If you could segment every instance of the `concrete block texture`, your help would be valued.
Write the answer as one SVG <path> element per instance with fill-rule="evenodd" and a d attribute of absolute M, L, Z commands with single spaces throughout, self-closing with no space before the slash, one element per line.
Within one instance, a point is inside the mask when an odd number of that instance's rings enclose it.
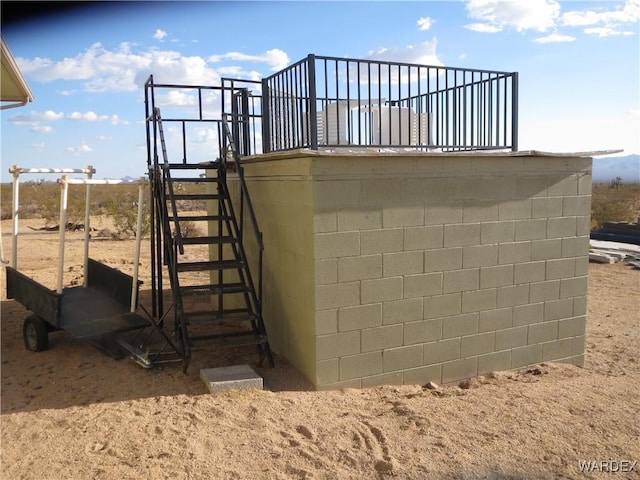
<path fill-rule="evenodd" d="M 369 280 L 362 280 L 360 284 L 361 286 L 361 303 L 363 304 L 376 303 L 386 301 L 402 299 L 403 297 L 403 278 L 399 276 L 397 277 L 385 278 Z"/>
<path fill-rule="evenodd" d="M 382 228 L 382 212 L 378 209 L 354 209 L 337 210 L 337 227 L 338 231 L 354 231 L 380 229 Z"/>
<path fill-rule="evenodd" d="M 514 283 L 518 284 L 543 281 L 546 277 L 546 266 L 545 261 L 538 261 L 534 262 L 526 262 L 514 265 Z"/>
<path fill-rule="evenodd" d="M 563 197 L 563 216 L 567 217 L 572 216 L 589 215 L 591 210 L 591 196 L 588 196 L 567 196 Z"/>
<path fill-rule="evenodd" d="M 324 233 L 315 234 L 314 238 L 315 246 L 315 259 L 333 258 L 347 256 L 353 256 L 360 255 L 360 232 L 346 232 Z"/>
<path fill-rule="evenodd" d="M 499 221 L 497 222 L 489 222 L 481 223 L 481 244 L 505 243 L 514 241 L 515 235 L 515 221 Z"/>
<path fill-rule="evenodd" d="M 481 235 L 481 223 L 470 223 L 466 224 L 452 224 L 444 226 L 444 247 L 457 247 L 462 246 L 477 245 L 480 243 Z"/>
<path fill-rule="evenodd" d="M 542 347 L 541 343 L 536 345 L 532 345 L 515 348 L 511 350 L 511 368 L 519 368 L 536 364 L 542 362 Z"/>
<path fill-rule="evenodd" d="M 383 276 L 383 258 L 381 254 L 365 255 L 351 257 L 342 257 L 337 260 L 337 274 L 339 282 L 346 282 L 365 279 L 380 278 Z"/>
<path fill-rule="evenodd" d="M 438 249 L 443 247 L 444 229 L 443 225 L 436 225 L 432 226 L 406 227 L 404 229 L 404 251 L 418 250 Z"/>
<path fill-rule="evenodd" d="M 547 218 L 542 219 L 531 219 L 515 221 L 515 241 L 519 241 L 543 239 L 547 238 Z"/>
<path fill-rule="evenodd" d="M 489 267 L 482 267 L 480 270 L 480 287 L 481 289 L 496 287 L 509 286 L 514 284 L 514 265 L 510 264 L 511 265 L 505 265 Z"/>
<path fill-rule="evenodd" d="M 416 298 L 410 298 L 399 300 L 384 302 L 382 310 L 382 323 L 386 325 L 406 323 L 412 322 L 423 319 L 423 299 L 421 296 Z M 406 290 L 406 278 L 405 280 L 405 292 Z"/>
<path fill-rule="evenodd" d="M 382 325 L 382 303 L 377 304 L 363 305 L 348 307 L 343 307 L 338 310 L 338 328 L 340 332 L 365 329 Z"/>
<path fill-rule="evenodd" d="M 363 352 L 378 351 L 395 347 L 399 347 L 403 345 L 403 324 L 384 326 L 375 328 L 365 329 L 361 331 L 361 347 Z"/>
<path fill-rule="evenodd" d="M 494 266 L 498 264 L 498 246 L 494 244 L 492 245 L 480 245 L 468 246 L 463 248 L 463 268 L 483 267 L 488 266 Z"/>
<path fill-rule="evenodd" d="M 532 198 L 532 218 L 536 219 L 541 218 L 545 218 L 562 217 L 562 197 L 541 197 L 541 198 Z"/>
<path fill-rule="evenodd" d="M 479 315 L 475 313 L 467 313 L 469 314 L 451 316 L 443 319 L 443 323 L 442 334 L 443 338 L 461 337 L 462 336 L 476 334 L 478 330 Z"/>
<path fill-rule="evenodd" d="M 439 295 L 423 298 L 424 318 L 426 319 L 437 318 L 451 316 L 461 313 L 461 307 L 462 297 L 460 293 L 452 293 L 454 294 Z"/>
<path fill-rule="evenodd" d="M 360 305 L 360 282 L 344 282 L 344 283 L 324 285 L 317 285 L 315 289 L 316 296 L 315 301 L 317 310 L 322 310 L 342 307 Z M 376 303 L 372 301 L 366 303 Z"/>
<path fill-rule="evenodd" d="M 479 315 L 478 332 L 484 332 L 495 331 L 510 328 L 513 326 L 513 307 L 507 307 L 505 308 L 482 311 Z"/>
<path fill-rule="evenodd" d="M 550 218 L 546 220 L 547 225 L 546 234 L 546 238 L 553 239 L 553 238 L 574 237 L 577 231 L 577 217 L 562 217 L 560 218 Z"/>
<path fill-rule="evenodd" d="M 441 294 L 443 290 L 443 273 L 426 273 L 424 274 L 408 275 L 404 277 L 404 297 L 406 298 L 423 297 Z"/>
<path fill-rule="evenodd" d="M 585 336 L 586 326 L 586 317 L 585 315 L 562 319 L 558 321 L 558 338 L 562 339 L 563 338 L 581 336 Z"/>
<path fill-rule="evenodd" d="M 444 272 L 443 279 L 443 291 L 445 294 L 450 293 L 474 290 L 479 289 L 480 279 L 480 270 L 477 268 L 470 268 L 472 269 L 467 269 Z"/>
<path fill-rule="evenodd" d="M 341 357 L 339 361 L 340 377 L 340 381 L 349 380 L 378 374 L 382 373 L 382 351 L 377 351 L 375 352 L 365 353 L 356 355 Z"/>
<path fill-rule="evenodd" d="M 462 358 L 486 354 L 495 351 L 495 342 L 496 332 L 486 332 L 474 335 L 466 336 L 461 338 L 461 356 Z"/>
<path fill-rule="evenodd" d="M 484 355 L 478 356 L 478 375 L 481 375 L 493 372 L 508 370 L 511 368 L 511 352 L 508 350 L 505 351 L 489 353 Z"/>
<path fill-rule="evenodd" d="M 558 321 L 551 321 L 549 322 L 545 322 L 534 324 L 528 326 L 528 338 L 527 342 L 529 345 L 538 344 L 551 341 L 558 339 Z"/>
<path fill-rule="evenodd" d="M 542 353 L 543 357 L 543 361 L 551 361 L 558 360 L 572 356 L 572 339 L 562 339 L 545 343 L 542 345 L 543 349 Z"/>
<path fill-rule="evenodd" d="M 459 337 L 423 344 L 423 361 L 424 365 L 438 364 L 443 362 L 461 358 L 460 357 L 461 339 Z"/>
<path fill-rule="evenodd" d="M 321 335 L 316 337 L 316 356 L 317 360 L 326 360 L 339 357 L 361 353 L 360 340 L 360 331 L 347 332 L 327 335 Z"/>
<path fill-rule="evenodd" d="M 528 336 L 528 326 L 521 326 L 494 332 L 496 336 L 495 341 L 495 345 L 496 351 L 511 349 L 528 345 L 527 344 Z"/>
<path fill-rule="evenodd" d="M 387 253 L 383 254 L 383 276 L 388 277 L 413 274 L 422 273 L 424 269 L 424 255 L 422 251 L 411 251 L 409 252 L 405 252 Z"/>
<path fill-rule="evenodd" d="M 387 228 L 424 225 L 424 220 L 425 216 L 424 207 L 420 205 L 421 206 L 400 206 L 383 208 L 382 215 L 383 228 Z"/>
<path fill-rule="evenodd" d="M 442 383 L 445 384 L 456 382 L 477 376 L 478 370 L 478 360 L 477 356 L 472 358 L 468 358 L 457 360 L 450 362 L 446 362 L 442 364 Z"/>
<path fill-rule="evenodd" d="M 429 250 L 424 252 L 424 272 L 438 272 L 461 269 L 463 265 L 463 248 L 442 248 L 444 249 Z"/>
<path fill-rule="evenodd" d="M 364 255 L 377 253 L 398 252 L 403 251 L 403 242 L 404 230 L 401 228 L 393 228 L 395 229 L 390 229 L 366 231 L 360 232 L 361 252 Z"/>
<path fill-rule="evenodd" d="M 532 201 L 531 197 L 526 199 L 506 200 L 500 203 L 499 208 L 499 220 L 519 220 L 532 218 Z"/>
<path fill-rule="evenodd" d="M 496 308 L 497 296 L 497 289 L 493 288 L 491 289 L 468 291 L 462 293 L 462 313 L 476 312 L 480 312 L 488 310 L 492 310 Z"/>
<path fill-rule="evenodd" d="M 334 383 L 339 381 L 339 358 L 333 358 L 333 359 L 321 361 L 318 361 L 316 365 L 316 376 L 315 385 L 322 385 Z"/>
<path fill-rule="evenodd" d="M 588 159 L 485 156 L 463 157 L 417 156 L 410 158 L 359 155 L 357 162 L 345 156 L 318 152 L 291 162 L 291 158 L 248 165 L 245 172 L 259 172 L 255 199 L 265 223 L 265 237 L 271 238 L 270 295 L 265 303 L 273 322 L 274 344 L 321 388 L 404 383 L 453 382 L 483 373 L 555 360 L 584 362 L 591 178 Z M 303 208 L 292 208 L 292 198 L 303 198 Z M 282 181 L 297 185 L 293 190 L 278 187 Z M 275 297 L 276 292 L 295 292 L 289 297 Z M 298 318 L 310 324 L 292 328 Z M 302 271 L 306 282 L 295 281 Z M 308 315 L 300 305 L 310 305 Z M 300 255 L 292 261 L 290 251 Z M 292 197 L 291 190 L 303 193 Z"/>
<path fill-rule="evenodd" d="M 424 343 L 439 340 L 442 338 L 442 319 L 437 319 L 433 320 L 423 320 L 415 322 L 404 323 L 404 336 L 403 345 L 410 345 Z"/>
<path fill-rule="evenodd" d="M 422 345 L 414 345 L 410 346 L 404 346 L 396 348 L 386 349 L 382 351 L 383 361 L 383 371 L 386 372 L 398 371 L 418 367 L 422 365 L 422 355 L 423 349 Z"/>
<path fill-rule="evenodd" d="M 557 279 L 570 278 L 575 275 L 575 268 L 576 262 L 574 258 L 563 258 L 561 259 L 554 259 L 546 261 L 546 280 L 552 280 Z"/>

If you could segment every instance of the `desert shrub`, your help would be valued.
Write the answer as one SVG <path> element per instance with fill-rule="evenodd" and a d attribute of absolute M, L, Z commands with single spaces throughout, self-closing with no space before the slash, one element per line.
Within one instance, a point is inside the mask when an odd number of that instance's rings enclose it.
<path fill-rule="evenodd" d="M 180 230 L 182 237 L 187 238 L 201 236 L 201 231 L 199 227 L 195 223 L 191 221 L 184 221 L 180 223 Z"/>
<path fill-rule="evenodd" d="M 137 230 L 138 203 L 137 196 L 134 192 L 122 192 L 118 195 L 113 196 L 103 201 L 103 206 L 105 213 L 113 218 L 115 230 L 111 236 L 116 239 L 121 239 L 133 236 L 135 237 Z M 143 207 L 142 236 L 149 234 L 150 228 L 150 217 L 148 204 L 146 201 Z"/>
<path fill-rule="evenodd" d="M 616 180 L 608 184 L 594 184 L 592 192 L 591 221 L 591 229 L 596 230 L 602 227 L 605 222 L 636 222 L 640 213 L 640 185 L 636 184 L 624 184 L 619 176 Z"/>

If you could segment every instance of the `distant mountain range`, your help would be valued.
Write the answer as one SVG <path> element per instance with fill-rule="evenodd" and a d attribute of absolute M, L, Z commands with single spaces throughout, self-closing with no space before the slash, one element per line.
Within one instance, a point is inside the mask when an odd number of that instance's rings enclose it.
<path fill-rule="evenodd" d="M 640 183 L 640 155 L 634 154 L 633 155 L 621 156 L 613 157 L 615 156 L 593 157 L 593 182 L 598 183 L 609 182 L 619 176 L 622 178 L 623 183 Z"/>

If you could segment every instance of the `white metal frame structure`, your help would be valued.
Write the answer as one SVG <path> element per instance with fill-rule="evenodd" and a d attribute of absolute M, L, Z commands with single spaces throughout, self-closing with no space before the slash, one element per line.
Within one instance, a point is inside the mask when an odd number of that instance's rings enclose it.
<path fill-rule="evenodd" d="M 115 185 L 125 183 L 121 180 L 101 180 L 91 178 L 96 170 L 90 166 L 84 169 L 23 168 L 14 165 L 8 171 L 13 174 L 13 199 L 12 232 L 13 246 L 11 266 L 17 270 L 17 262 L 19 211 L 19 175 L 25 173 L 65 173 L 57 181 L 61 188 L 60 203 L 59 234 L 59 247 L 57 281 L 56 293 L 61 294 L 63 290 L 63 280 L 65 247 L 69 185 L 86 185 L 84 233 L 84 257 L 83 261 L 84 275 L 84 287 L 87 287 L 88 277 L 89 245 L 90 235 L 91 187 L 95 185 Z M 135 313 L 137 302 L 137 290 L 139 274 L 139 262 L 141 246 L 144 194 L 144 189 L 147 182 L 144 177 L 137 182 L 139 187 L 135 255 L 130 311 Z M 82 173 L 88 175 L 86 179 L 69 178 L 67 173 Z"/>

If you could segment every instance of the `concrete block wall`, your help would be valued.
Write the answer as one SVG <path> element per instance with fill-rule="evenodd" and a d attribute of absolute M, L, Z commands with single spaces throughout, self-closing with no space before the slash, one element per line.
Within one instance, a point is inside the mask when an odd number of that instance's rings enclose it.
<path fill-rule="evenodd" d="M 288 332 L 276 343 L 283 349 L 298 352 L 292 360 L 319 388 L 360 387 L 394 383 L 450 383 L 492 371 L 518 368 L 548 360 L 583 364 L 586 306 L 591 177 L 590 157 L 528 153 L 510 154 L 395 154 L 379 155 L 294 152 L 286 155 L 266 155 L 247 166 L 254 202 L 265 204 L 258 212 L 262 226 L 279 217 L 277 229 L 298 228 L 297 242 L 305 244 L 303 257 L 296 263 L 296 275 L 310 268 L 309 280 L 294 287 L 296 307 L 288 318 L 267 318 L 269 330 Z M 280 203 L 261 199 L 267 192 L 253 184 L 272 183 L 270 197 L 283 188 L 277 184 L 286 180 L 304 184 L 296 196 L 285 196 Z M 277 232 L 265 231 L 266 258 L 287 257 Z M 282 303 L 292 298 L 285 293 L 297 280 L 283 275 L 271 289 Z M 274 204 L 285 211 L 302 202 L 307 208 L 298 216 L 274 212 Z M 302 227 L 291 227 L 290 221 L 299 222 Z M 294 173 L 283 177 L 283 169 Z"/>

